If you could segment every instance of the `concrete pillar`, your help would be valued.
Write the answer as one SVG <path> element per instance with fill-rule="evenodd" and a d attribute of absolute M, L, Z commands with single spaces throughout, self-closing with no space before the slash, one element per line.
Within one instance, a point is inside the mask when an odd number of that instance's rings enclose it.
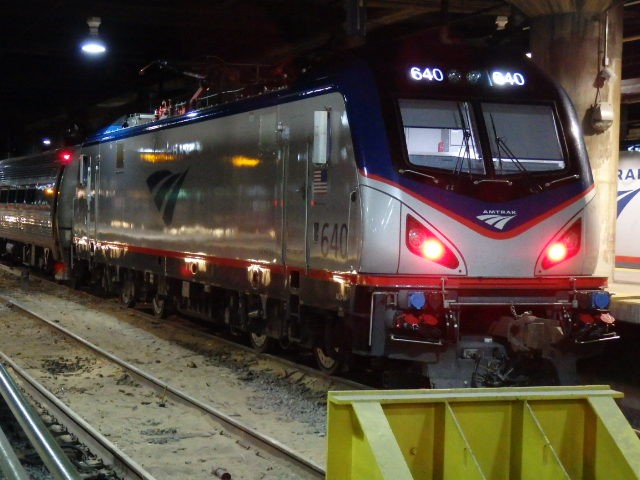
<path fill-rule="evenodd" d="M 622 38 L 622 4 L 607 10 L 611 4 L 610 0 L 535 2 L 524 1 L 510 1 L 532 16 L 530 40 L 533 61 L 559 82 L 570 96 L 582 121 L 586 144 L 595 178 L 597 210 L 600 218 L 600 252 L 595 274 L 612 278 L 615 264 L 615 233 L 617 178 L 620 120 L 620 101 Z M 595 132 L 590 123 L 592 107 L 596 101 L 612 103 L 614 110 L 614 123 L 605 132 Z M 605 81 L 599 76 L 605 65 L 605 47 L 608 60 L 608 70 L 614 74 Z M 527 12 L 532 3 L 536 5 L 536 10 Z M 605 46 L 605 32 L 608 33 Z"/>

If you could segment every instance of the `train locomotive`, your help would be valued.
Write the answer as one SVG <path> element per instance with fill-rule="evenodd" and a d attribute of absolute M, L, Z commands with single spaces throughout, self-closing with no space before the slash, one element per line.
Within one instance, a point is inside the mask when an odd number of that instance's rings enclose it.
<path fill-rule="evenodd" d="M 148 300 L 159 317 L 174 309 L 220 323 L 233 332 L 247 334 L 255 349 L 296 346 L 312 349 L 320 368 L 331 373 L 364 357 L 376 365 L 399 362 L 434 387 L 499 386 L 574 382 L 576 360 L 615 338 L 605 278 L 593 277 L 598 249 L 593 201 L 594 184 L 578 120 L 567 95 L 528 61 L 487 50 L 435 45 L 431 38 L 409 37 L 374 48 L 363 47 L 314 65 L 283 86 L 229 99 L 220 94 L 182 114 L 169 116 L 133 115 L 89 137 L 82 145 L 56 153 L 72 156 L 48 171 L 49 179 L 29 176 L 35 164 L 51 162 L 52 154 L 0 162 L 0 215 L 2 248 L 28 263 L 56 270 L 58 277 L 90 282 L 102 291 L 117 293 L 125 305 Z M 50 188 L 56 192 L 34 207 L 20 192 Z M 46 217 L 29 237 L 30 211 Z"/>

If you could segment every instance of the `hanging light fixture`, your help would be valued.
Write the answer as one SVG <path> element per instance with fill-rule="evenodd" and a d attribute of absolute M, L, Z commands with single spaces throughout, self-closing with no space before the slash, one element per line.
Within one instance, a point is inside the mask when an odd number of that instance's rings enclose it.
<path fill-rule="evenodd" d="M 86 20 L 90 30 L 89 35 L 82 43 L 81 48 L 84 53 L 91 55 L 99 55 L 106 52 L 106 46 L 99 36 L 98 31 L 101 21 L 101 17 L 90 17 Z"/>

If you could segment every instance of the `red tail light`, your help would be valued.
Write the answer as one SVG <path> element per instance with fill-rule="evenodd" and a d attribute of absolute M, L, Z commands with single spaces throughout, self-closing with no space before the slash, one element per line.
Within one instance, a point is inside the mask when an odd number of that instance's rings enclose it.
<path fill-rule="evenodd" d="M 62 164 L 66 165 L 70 163 L 72 159 L 72 153 L 68 151 L 61 151 L 59 154 L 59 158 Z"/>
<path fill-rule="evenodd" d="M 543 254 L 543 258 L 541 264 L 542 268 L 547 269 L 552 267 L 576 255 L 580 249 L 581 243 L 582 222 L 580 218 L 567 230 L 559 237 L 553 240 L 546 248 Z"/>
<path fill-rule="evenodd" d="M 459 267 L 458 257 L 437 237 L 433 233 L 414 218 L 408 214 L 406 224 L 406 244 L 408 249 L 413 253 L 426 259 L 452 269 Z"/>

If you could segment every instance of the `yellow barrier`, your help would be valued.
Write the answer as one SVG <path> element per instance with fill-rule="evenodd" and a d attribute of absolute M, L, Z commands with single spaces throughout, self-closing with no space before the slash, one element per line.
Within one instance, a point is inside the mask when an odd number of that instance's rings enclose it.
<path fill-rule="evenodd" d="M 329 392 L 328 401 L 328 431 L 327 480 L 429 480 L 522 479 L 541 480 L 572 479 L 617 480 L 640 479 L 640 441 L 613 399 L 623 395 L 605 386 L 580 386 L 576 387 L 534 387 L 522 388 Z"/>

